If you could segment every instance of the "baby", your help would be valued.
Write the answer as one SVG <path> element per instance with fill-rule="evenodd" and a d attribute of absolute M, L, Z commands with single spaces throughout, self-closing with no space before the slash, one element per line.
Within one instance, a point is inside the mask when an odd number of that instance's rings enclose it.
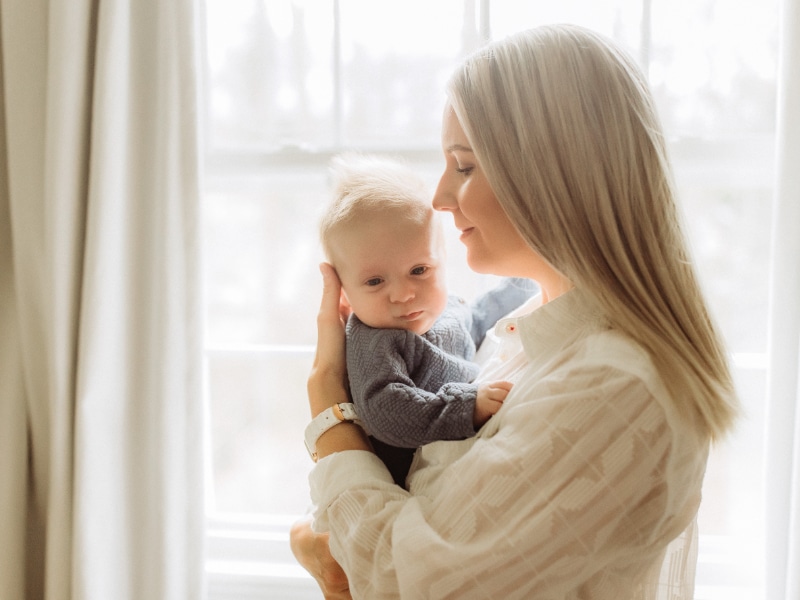
<path fill-rule="evenodd" d="M 536 285 L 529 281 L 509 279 L 471 305 L 448 293 L 445 282 L 444 240 L 437 214 L 433 211 L 424 182 L 413 171 L 399 163 L 375 157 L 349 155 L 334 159 L 335 196 L 321 223 L 321 239 L 326 258 L 334 266 L 341 281 L 344 299 L 352 311 L 346 327 L 346 359 L 351 394 L 356 411 L 370 438 L 377 455 L 385 462 L 397 484 L 403 486 L 416 448 L 432 441 L 462 439 L 473 436 L 478 428 L 497 412 L 512 387 L 507 381 L 473 385 L 480 367 L 471 361 L 489 326 L 531 297 Z"/>

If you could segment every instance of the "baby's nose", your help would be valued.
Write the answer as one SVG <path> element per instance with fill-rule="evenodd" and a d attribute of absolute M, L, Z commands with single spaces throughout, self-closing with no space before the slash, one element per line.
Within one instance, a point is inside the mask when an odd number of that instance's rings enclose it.
<path fill-rule="evenodd" d="M 394 303 L 402 303 L 408 301 L 414 297 L 414 287 L 409 283 L 404 282 L 402 283 L 398 283 L 392 286 L 390 293 L 390 301 Z"/>

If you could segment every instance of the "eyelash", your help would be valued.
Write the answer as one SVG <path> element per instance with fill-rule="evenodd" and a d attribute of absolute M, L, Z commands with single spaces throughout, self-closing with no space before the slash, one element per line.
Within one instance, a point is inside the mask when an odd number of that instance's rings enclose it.
<path fill-rule="evenodd" d="M 473 167 L 467 167 L 463 168 L 457 168 L 455 169 L 457 173 L 464 174 L 469 174 L 473 169 Z"/>

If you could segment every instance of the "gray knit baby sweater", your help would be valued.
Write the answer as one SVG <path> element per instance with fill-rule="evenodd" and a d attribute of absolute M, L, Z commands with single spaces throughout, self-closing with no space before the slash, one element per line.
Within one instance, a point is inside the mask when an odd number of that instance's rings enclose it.
<path fill-rule="evenodd" d="M 537 288 L 529 280 L 505 279 L 498 287 L 484 295 L 471 305 L 454 296 L 450 296 L 446 309 L 429 331 L 422 335 L 399 329 L 375 329 L 364 324 L 353 314 L 347 323 L 347 367 L 352 398 L 357 412 L 369 435 L 378 456 L 384 460 L 398 484 L 403 485 L 415 449 L 424 444 L 439 440 L 463 439 L 474 435 L 473 416 L 478 387 L 472 383 L 480 368 L 471 361 L 487 330 L 500 318 L 524 302 Z"/>

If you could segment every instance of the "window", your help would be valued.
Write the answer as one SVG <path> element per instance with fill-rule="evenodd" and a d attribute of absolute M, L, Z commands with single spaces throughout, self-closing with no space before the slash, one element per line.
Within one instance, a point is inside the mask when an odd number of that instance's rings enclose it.
<path fill-rule="evenodd" d="M 327 165 L 331 156 L 344 148 L 406 156 L 434 183 L 441 167 L 439 132 L 445 80 L 457 60 L 485 39 L 546 22 L 571 21 L 589 26 L 620 39 L 640 60 L 649 75 L 671 143 L 676 176 L 696 256 L 712 305 L 730 344 L 746 414 L 735 437 L 712 451 L 701 518 L 701 553 L 697 599 L 762 598 L 762 524 L 761 473 L 766 342 L 766 289 L 772 176 L 777 28 L 777 1 L 743 0 L 734 5 L 718 0 L 622 0 L 538 2 L 455 0 L 378 3 L 367 0 L 207 0 L 206 159 L 204 210 L 207 296 L 207 347 L 213 478 L 209 571 L 211 598 L 240 597 L 320 598 L 315 585 L 294 562 L 288 547 L 288 525 L 307 509 L 309 461 L 301 439 L 308 417 L 304 386 L 312 356 L 320 282 L 316 222 L 327 195 Z M 466 268 L 459 242 L 450 239 L 452 289 L 469 298 L 489 282 Z"/>

